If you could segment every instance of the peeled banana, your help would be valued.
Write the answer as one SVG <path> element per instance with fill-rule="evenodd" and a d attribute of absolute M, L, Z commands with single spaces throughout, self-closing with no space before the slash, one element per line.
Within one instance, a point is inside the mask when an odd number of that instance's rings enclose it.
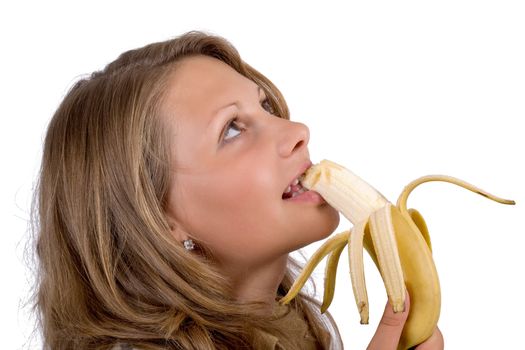
<path fill-rule="evenodd" d="M 337 266 L 341 252 L 348 244 L 350 274 L 355 301 L 360 315 L 360 324 L 367 324 L 369 320 L 369 309 L 363 262 L 363 248 L 365 248 L 380 272 L 390 302 L 395 312 L 404 311 L 406 290 L 410 293 L 411 309 L 400 339 L 398 350 L 405 350 L 423 342 L 431 336 L 439 319 L 441 304 L 441 295 L 438 275 L 432 256 L 432 250 L 429 233 L 423 216 L 416 209 L 407 209 L 406 202 L 411 191 L 422 183 L 432 181 L 442 181 L 452 183 L 503 204 L 516 204 L 513 200 L 499 198 L 462 180 L 447 175 L 431 175 L 421 177 L 411 182 L 403 189 L 395 206 L 391 203 L 378 191 L 349 170 L 334 162 L 325 159 L 309 168 L 300 179 L 303 187 L 318 192 L 332 206 L 346 217 L 353 225 L 352 229 L 335 235 L 326 241 L 311 257 L 289 291 L 279 302 L 285 304 L 291 301 L 299 292 L 317 265 L 325 256 L 329 255 L 325 271 L 325 286 L 321 312 L 325 312 L 333 299 Z"/>

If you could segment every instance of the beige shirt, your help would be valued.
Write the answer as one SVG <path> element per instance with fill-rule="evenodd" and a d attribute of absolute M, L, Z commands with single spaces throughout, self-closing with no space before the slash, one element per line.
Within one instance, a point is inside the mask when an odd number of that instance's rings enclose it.
<path fill-rule="evenodd" d="M 296 349 L 307 350 L 317 350 L 322 348 L 311 331 L 307 321 L 294 309 L 287 305 L 278 305 L 274 313 L 278 316 L 282 316 L 274 321 L 278 325 L 287 330 L 287 332 L 292 334 L 292 337 L 295 341 Z M 264 332 L 261 331 L 258 340 L 265 344 L 264 348 L 270 350 L 286 350 L 275 335 Z"/>
<path fill-rule="evenodd" d="M 308 350 L 317 350 L 322 349 L 315 337 L 310 330 L 310 328 L 306 320 L 295 310 L 288 305 L 277 305 L 274 311 L 274 314 L 279 317 L 274 321 L 279 326 L 288 331 L 286 332 L 293 334 L 292 338 L 295 339 L 295 349 Z M 260 331 L 256 336 L 258 341 L 262 344 L 264 349 L 273 350 L 286 350 L 275 335 L 262 331 Z M 113 350 L 139 350 L 125 344 L 118 344 L 111 349 Z M 328 331 L 325 336 L 329 337 Z"/>

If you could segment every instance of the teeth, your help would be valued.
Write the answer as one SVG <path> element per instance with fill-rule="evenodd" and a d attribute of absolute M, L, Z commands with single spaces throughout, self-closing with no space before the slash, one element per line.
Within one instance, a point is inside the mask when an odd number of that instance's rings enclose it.
<path fill-rule="evenodd" d="M 303 188 L 299 189 L 299 190 L 292 193 L 292 198 L 301 194 L 307 191 L 305 188 Z"/>
<path fill-rule="evenodd" d="M 298 195 L 307 191 L 309 190 L 305 188 L 298 184 L 300 183 L 299 179 L 295 179 L 286 189 L 284 192 L 286 194 L 292 194 L 292 198 L 297 196 Z M 299 189 L 296 188 L 299 187 Z"/>
<path fill-rule="evenodd" d="M 297 186 L 299 183 L 300 182 L 298 178 L 296 178 L 286 189 L 284 192 L 285 193 L 289 193 L 292 189 L 291 185 L 292 186 Z M 301 191 L 300 193 L 302 193 Z"/>

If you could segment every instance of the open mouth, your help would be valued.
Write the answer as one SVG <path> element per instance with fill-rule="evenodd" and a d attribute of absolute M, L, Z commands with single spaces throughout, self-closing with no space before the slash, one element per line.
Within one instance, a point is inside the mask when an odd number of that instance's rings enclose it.
<path fill-rule="evenodd" d="M 299 178 L 296 178 L 286 189 L 282 195 L 282 200 L 287 199 L 295 197 L 309 190 L 303 187 L 299 180 Z"/>

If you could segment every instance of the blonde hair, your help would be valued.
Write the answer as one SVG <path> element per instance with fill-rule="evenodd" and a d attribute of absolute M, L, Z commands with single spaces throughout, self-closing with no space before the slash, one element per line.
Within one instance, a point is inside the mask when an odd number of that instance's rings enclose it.
<path fill-rule="evenodd" d="M 287 349 L 296 348 L 287 331 L 275 328 L 270 319 L 254 314 L 261 305 L 257 303 L 243 304 L 232 299 L 227 281 L 210 262 L 205 250 L 200 254 L 189 254 L 172 235 L 164 212 L 170 180 L 170 164 L 169 139 L 158 116 L 168 76 L 181 58 L 193 55 L 207 55 L 221 60 L 263 88 L 276 115 L 289 120 L 289 112 L 284 98 L 272 82 L 243 61 L 234 47 L 222 37 L 193 31 L 172 39 L 125 52 L 102 70 L 78 81 L 70 90 L 56 111 L 47 128 L 41 166 L 32 210 L 38 266 L 34 300 L 45 349 L 108 349 L 118 343 L 126 343 L 142 349 L 260 349 L 255 333 L 262 330 L 276 335 Z M 304 314 L 314 334 L 324 349 L 341 345 L 340 336 L 331 316 L 318 314 L 319 302 L 309 295 L 301 294 L 292 303 L 292 307 Z M 285 295 L 301 266 L 290 257 L 286 273 L 279 287 L 278 294 Z M 330 330 L 332 337 L 322 336 Z"/>

